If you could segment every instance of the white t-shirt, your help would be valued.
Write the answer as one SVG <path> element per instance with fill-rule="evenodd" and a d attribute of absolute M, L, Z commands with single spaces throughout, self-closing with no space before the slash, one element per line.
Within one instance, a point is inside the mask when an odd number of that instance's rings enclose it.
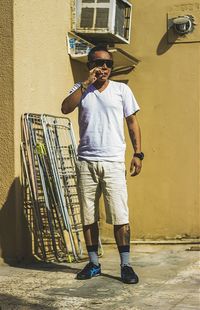
<path fill-rule="evenodd" d="M 101 93 L 91 84 L 84 93 L 79 104 L 79 128 L 80 140 L 78 148 L 78 156 L 81 158 L 92 161 L 111 161 L 124 162 L 124 157 L 126 145 L 124 135 L 124 117 L 128 117 L 140 109 L 130 88 L 126 84 L 109 80 L 109 84 Z M 80 87 L 80 83 L 76 83 L 70 92 L 70 95 L 72 93 Z"/>

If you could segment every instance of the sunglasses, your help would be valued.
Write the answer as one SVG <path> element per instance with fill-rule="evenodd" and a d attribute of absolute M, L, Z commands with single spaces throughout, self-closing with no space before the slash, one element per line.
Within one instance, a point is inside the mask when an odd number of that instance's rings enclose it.
<path fill-rule="evenodd" d="M 105 63 L 107 67 L 108 68 L 112 68 L 113 66 L 113 60 L 109 59 L 94 59 L 96 60 L 87 63 L 89 69 L 91 69 L 95 67 L 102 67 Z"/>

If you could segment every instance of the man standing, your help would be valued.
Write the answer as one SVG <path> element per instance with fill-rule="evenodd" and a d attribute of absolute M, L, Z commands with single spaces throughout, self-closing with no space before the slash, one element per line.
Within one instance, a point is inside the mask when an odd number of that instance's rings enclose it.
<path fill-rule="evenodd" d="M 125 147 L 123 121 L 125 117 L 134 151 L 131 162 L 130 171 L 131 175 L 135 176 L 139 174 L 142 166 L 142 160 L 144 155 L 141 151 L 141 139 L 140 128 L 136 116 L 139 107 L 130 89 L 126 84 L 109 80 L 113 64 L 112 56 L 104 46 L 97 46 L 92 49 L 88 55 L 88 64 L 89 74 L 88 79 L 81 83 L 75 84 L 69 95 L 62 103 L 62 111 L 65 115 L 71 112 L 77 107 L 79 108 L 79 122 L 80 142 L 78 148 L 77 175 L 78 179 L 78 189 L 80 201 L 84 236 L 87 249 L 90 261 L 77 275 L 77 279 L 81 280 L 88 279 L 101 274 L 101 267 L 98 260 L 98 246 L 99 232 L 98 228 L 99 212 L 99 198 L 103 192 L 106 215 L 106 222 L 110 224 L 114 225 L 114 234 L 121 260 L 121 278 L 124 283 L 134 284 L 138 282 L 138 277 L 131 266 L 129 261 L 130 247 L 130 231 L 127 200 L 127 188 L 126 184 L 124 159 Z"/>

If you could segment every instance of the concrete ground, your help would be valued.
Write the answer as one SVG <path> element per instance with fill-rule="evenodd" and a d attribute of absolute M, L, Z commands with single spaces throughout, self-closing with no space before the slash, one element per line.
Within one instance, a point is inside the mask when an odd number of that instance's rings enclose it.
<path fill-rule="evenodd" d="M 178 310 L 200 310 L 200 298 L 199 289 L 200 285 L 199 268 L 199 262 L 200 254 L 198 246 L 186 245 L 132 245 L 131 263 L 141 279 L 138 285 L 130 285 L 124 284 L 120 281 L 119 264 L 119 259 L 116 246 L 112 245 L 104 245 L 104 255 L 101 259 L 102 269 L 103 275 L 86 281 L 79 281 L 75 279 L 75 275 L 85 264 L 85 262 L 68 264 L 40 263 L 29 264 L 29 265 L 22 264 L 15 267 L 3 266 L 0 269 L 0 310 L 26 310 L 35 309 L 39 310 L 70 309 L 100 309 L 107 310 L 116 309 L 123 310 L 127 309 L 138 310 L 167 310 L 171 309 Z"/>

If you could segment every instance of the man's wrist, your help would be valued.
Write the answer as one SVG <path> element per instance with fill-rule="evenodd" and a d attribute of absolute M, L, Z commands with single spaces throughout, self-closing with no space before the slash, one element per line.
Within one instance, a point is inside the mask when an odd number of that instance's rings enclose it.
<path fill-rule="evenodd" d="M 144 158 L 144 153 L 142 152 L 135 152 L 133 155 L 133 157 L 136 157 L 140 159 L 141 160 L 145 159 Z"/>
<path fill-rule="evenodd" d="M 81 86 L 85 91 L 89 86 L 91 84 L 89 80 L 85 80 L 87 81 L 81 82 Z"/>
<path fill-rule="evenodd" d="M 89 85 L 87 82 L 81 82 L 81 88 L 82 92 L 86 91 Z"/>

